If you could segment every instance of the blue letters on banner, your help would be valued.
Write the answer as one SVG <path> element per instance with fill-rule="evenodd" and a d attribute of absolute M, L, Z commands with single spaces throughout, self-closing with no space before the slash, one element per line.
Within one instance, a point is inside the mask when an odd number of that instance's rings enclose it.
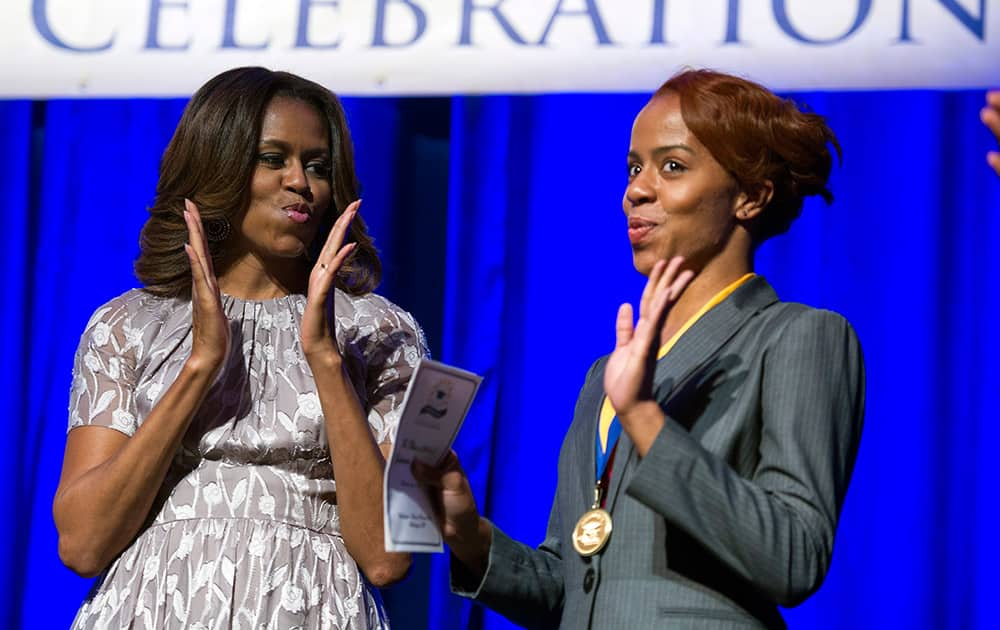
<path fill-rule="evenodd" d="M 515 30 L 509 21 L 500 10 L 500 6 L 505 0 L 498 0 L 493 6 L 484 6 L 478 5 L 472 0 L 463 0 L 461 31 L 458 45 L 463 46 L 468 46 L 472 44 L 471 25 L 473 12 L 486 10 L 490 11 L 509 39 L 515 43 L 521 45 L 527 44 L 526 40 Z"/>
<path fill-rule="evenodd" d="M 260 50 L 268 48 L 269 40 L 259 44 L 246 45 L 242 45 L 236 42 L 235 37 L 235 19 L 236 7 L 238 0 L 226 0 L 224 33 L 221 48 L 228 49 Z"/>
<path fill-rule="evenodd" d="M 411 45 L 421 38 L 425 30 L 427 23 L 426 15 L 422 8 L 414 3 L 410 0 L 377 0 L 375 25 L 372 43 L 372 47 L 405 47 Z M 385 14 L 387 6 L 392 1 L 400 3 L 410 8 L 416 21 L 416 31 L 409 41 L 401 43 L 388 43 L 385 39 Z"/>
<path fill-rule="evenodd" d="M 342 39 L 338 38 L 335 41 L 324 44 L 313 44 L 308 39 L 308 28 L 311 14 L 311 10 L 314 5 L 324 5 L 334 8 L 339 8 L 339 0 L 300 0 L 300 6 L 295 48 L 333 49 L 339 47 Z"/>
<path fill-rule="evenodd" d="M 58 48 L 75 52 L 99 52 L 109 49 L 113 44 L 115 35 L 113 33 L 110 39 L 104 44 L 89 47 L 73 46 L 61 40 L 52 30 L 48 20 L 46 0 L 32 0 L 32 14 L 34 23 L 37 31 L 48 43 Z"/>
<path fill-rule="evenodd" d="M 189 46 L 190 42 L 190 38 L 184 44 L 174 45 L 163 45 L 159 43 L 159 20 L 160 12 L 163 7 L 180 8 L 188 8 L 187 0 L 175 0 L 171 2 L 164 0 L 151 0 L 149 18 L 145 48 L 149 49 L 172 50 L 186 50 Z"/>
<path fill-rule="evenodd" d="M 872 0 L 859 0 L 858 8 L 854 22 L 848 31 L 842 35 L 827 39 L 818 39 L 805 36 L 791 24 L 785 7 L 786 0 L 772 0 L 772 4 L 775 18 L 781 30 L 794 39 L 805 44 L 821 45 L 834 44 L 846 40 L 858 30 L 867 18 L 872 6 Z"/>
<path fill-rule="evenodd" d="M 985 0 L 980 0 L 978 19 L 974 16 L 955 0 L 937 0 L 946 9 L 969 31 L 981 41 L 985 41 L 984 25 L 986 13 L 985 8 Z M 910 31 L 910 0 L 902 0 L 902 20 L 899 42 L 909 42 L 913 41 Z"/>
<path fill-rule="evenodd" d="M 607 32 L 597 8 L 595 4 L 594 0 L 586 0 L 586 8 L 577 10 L 565 11 L 562 8 L 563 0 L 559 0 L 548 22 L 538 43 L 538 45 L 542 46 L 546 45 L 546 40 L 557 17 L 564 15 L 585 15 L 590 17 L 596 35 L 600 45 L 609 45 L 613 44 Z"/>

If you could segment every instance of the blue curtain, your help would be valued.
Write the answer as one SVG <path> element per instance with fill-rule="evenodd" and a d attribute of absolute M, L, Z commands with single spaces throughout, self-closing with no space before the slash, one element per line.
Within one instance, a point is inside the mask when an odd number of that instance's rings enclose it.
<path fill-rule="evenodd" d="M 810 204 L 789 233 L 764 246 L 756 265 L 784 298 L 841 311 L 859 330 L 868 367 L 868 414 L 854 479 L 845 504 L 832 569 L 820 593 L 785 615 L 793 628 L 989 628 L 995 568 L 1000 560 L 992 529 L 997 517 L 993 459 L 1000 415 L 999 300 L 994 290 L 1000 267 L 1000 183 L 982 157 L 996 143 L 978 121 L 982 92 L 857 92 L 792 94 L 828 118 L 844 146 L 844 160 L 833 176 L 834 205 Z M 435 355 L 484 375 L 485 381 L 456 446 L 485 513 L 509 533 L 533 545 L 542 539 L 554 487 L 557 454 L 586 368 L 611 347 L 617 304 L 637 299 L 642 280 L 633 270 L 621 212 L 629 129 L 645 95 L 558 95 L 437 99 L 347 99 L 346 104 L 357 148 L 365 215 L 383 253 L 387 273 L 381 292 L 415 313 L 428 332 Z M 0 175 L 3 222 L 0 272 L 5 296 L 0 316 L 7 345 L 0 358 L 0 409 L 6 410 L 7 455 L 1 459 L 0 496 L 9 511 L 0 525 L 0 622 L 3 627 L 66 627 L 90 584 L 60 566 L 50 509 L 64 444 L 71 358 L 80 333 L 96 305 L 136 284 L 131 272 L 139 230 L 154 192 L 158 160 L 184 105 L 181 100 L 0 102 L 0 146 L 7 159 Z M 508 628 L 504 619 L 469 606 L 448 594 L 446 558 L 419 558 L 410 579 L 386 593 L 397 628 Z"/>

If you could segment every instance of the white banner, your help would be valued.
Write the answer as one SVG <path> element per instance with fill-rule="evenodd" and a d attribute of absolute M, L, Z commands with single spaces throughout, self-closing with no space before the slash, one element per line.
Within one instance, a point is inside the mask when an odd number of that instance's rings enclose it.
<path fill-rule="evenodd" d="M 289 70 L 317 80 L 340 94 L 367 95 L 557 92 L 649 92 L 682 66 L 709 67 L 749 76 L 775 89 L 951 88 L 1000 86 L 1000 0 L 0 0 L 0 97 L 187 96 L 215 73 L 237 66 L 256 65 Z"/>

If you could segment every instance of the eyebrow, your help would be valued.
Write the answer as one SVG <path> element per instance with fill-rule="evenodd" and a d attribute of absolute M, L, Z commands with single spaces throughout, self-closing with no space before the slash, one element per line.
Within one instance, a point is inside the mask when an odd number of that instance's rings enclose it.
<path fill-rule="evenodd" d="M 279 139 L 269 138 L 261 138 L 260 145 L 262 147 L 266 145 L 274 147 L 286 152 L 290 152 L 291 148 L 291 145 L 284 141 Z M 305 155 L 321 155 L 328 156 L 332 153 L 326 147 L 316 147 L 314 148 L 307 149 L 302 153 Z"/>
<path fill-rule="evenodd" d="M 684 151 L 692 155 L 696 155 L 695 150 L 688 145 L 681 143 L 677 144 L 674 144 L 662 146 L 653 149 L 652 153 L 654 157 L 677 150 Z M 628 153 L 628 159 L 638 159 L 639 155 L 634 150 L 630 150 Z"/>

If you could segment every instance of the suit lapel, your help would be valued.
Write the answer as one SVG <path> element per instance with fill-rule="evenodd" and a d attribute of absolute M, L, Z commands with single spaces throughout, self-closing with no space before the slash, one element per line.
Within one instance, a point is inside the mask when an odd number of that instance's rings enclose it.
<path fill-rule="evenodd" d="M 728 297 L 706 313 L 688 330 L 680 337 L 667 356 L 658 362 L 654 378 L 654 396 L 662 408 L 666 407 L 671 398 L 688 378 L 723 348 L 748 320 L 763 308 L 777 301 L 777 295 L 763 277 L 756 276 L 738 288 Z M 622 432 L 613 464 L 611 480 L 606 504 L 608 511 L 612 511 L 624 478 L 634 464 L 634 446 L 626 433 Z M 603 365 L 600 373 L 603 380 Z"/>

